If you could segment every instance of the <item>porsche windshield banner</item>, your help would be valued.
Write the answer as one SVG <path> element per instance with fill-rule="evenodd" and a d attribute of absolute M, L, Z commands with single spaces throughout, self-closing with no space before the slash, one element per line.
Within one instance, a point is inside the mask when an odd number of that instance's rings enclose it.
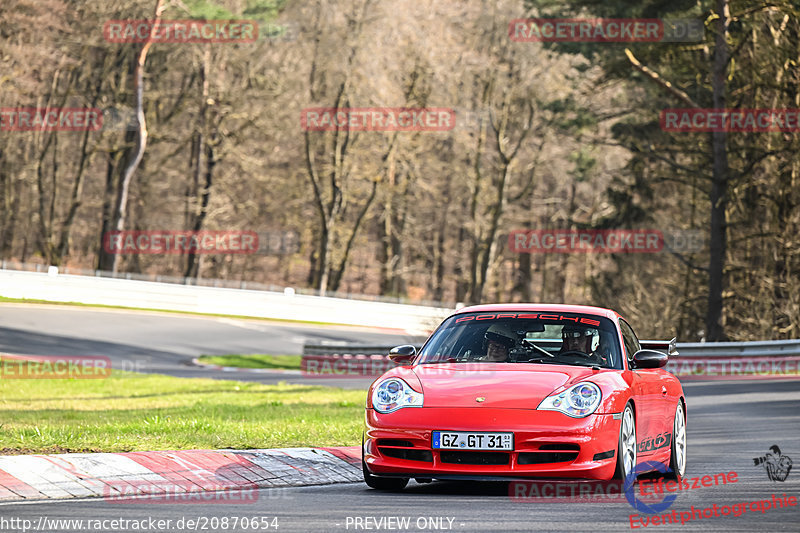
<path fill-rule="evenodd" d="M 600 326 L 600 321 L 591 318 L 548 313 L 494 313 L 490 314 L 486 314 L 468 315 L 456 318 L 455 322 L 456 324 L 469 321 L 477 321 L 514 318 L 521 319 L 536 319 L 546 321 L 564 322 L 594 326 Z"/>

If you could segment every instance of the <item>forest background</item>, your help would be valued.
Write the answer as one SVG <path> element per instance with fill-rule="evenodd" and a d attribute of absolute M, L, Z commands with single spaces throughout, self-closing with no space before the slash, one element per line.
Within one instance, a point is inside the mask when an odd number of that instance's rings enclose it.
<path fill-rule="evenodd" d="M 659 126 L 660 111 L 670 108 L 800 109 L 800 7 L 792 0 L 599 1 L 325 0 L 3 0 L 0 4 L 0 107 L 90 107 L 104 110 L 104 127 L 98 131 L 0 131 L 0 260 L 102 270 L 236 280 L 399 298 L 408 302 L 479 303 L 511 301 L 585 303 L 613 308 L 629 318 L 642 337 L 677 335 L 681 341 L 800 338 L 800 134 L 793 132 L 669 132 Z M 297 234 L 299 244 L 288 253 L 244 255 L 113 255 L 103 250 L 103 235 L 112 230 L 243 230 Z M 511 20 L 533 17 L 699 20 L 702 35 L 692 42 L 559 43 L 519 42 L 508 37 Z M 518 253 L 508 248 L 508 233 L 523 229 L 636 229 L 702 234 L 702 248 L 651 253 Z M 455 110 L 456 127 L 444 132 L 304 131 L 300 111 L 312 107 L 443 107 Z M 108 20 L 153 19 L 157 9 L 163 19 L 247 19 L 259 22 L 259 39 L 249 43 L 111 43 L 102 32 Z"/>

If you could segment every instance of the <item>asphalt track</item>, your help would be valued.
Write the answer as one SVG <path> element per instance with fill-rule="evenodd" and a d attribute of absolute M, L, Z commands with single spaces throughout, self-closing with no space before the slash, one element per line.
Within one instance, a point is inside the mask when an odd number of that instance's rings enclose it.
<path fill-rule="evenodd" d="M 508 483 L 437 482 L 423 486 L 412 482 L 404 492 L 396 494 L 381 493 L 356 484 L 262 490 L 254 503 L 229 502 L 122 504 L 97 499 L 0 504 L 0 531 L 22 532 L 23 520 L 35 531 L 275 531 L 320 532 L 368 531 L 632 531 L 630 515 L 651 516 L 636 511 L 626 502 L 608 503 L 519 501 L 509 497 Z M 659 514 L 688 512 L 695 509 L 727 506 L 784 496 L 800 499 L 800 387 L 796 381 L 745 380 L 724 382 L 684 382 L 688 408 L 688 478 L 736 471 L 738 482 L 678 492 L 670 507 Z M 385 342 L 366 333 L 263 323 L 264 331 L 206 319 L 159 315 L 113 315 L 100 311 L 33 308 L 33 313 L 0 305 L 0 352 L 51 354 L 110 354 L 122 358 L 148 355 L 152 360 L 146 371 L 167 371 L 176 375 L 197 375 L 198 369 L 187 370 L 181 365 L 196 351 L 215 353 L 286 350 L 304 338 L 342 338 Z M 797 506 L 758 511 L 749 506 L 743 515 L 697 518 L 682 525 L 652 525 L 635 529 L 650 531 L 800 531 L 800 500 Z M 771 445 L 779 445 L 784 455 L 794 459 L 795 467 L 784 482 L 770 481 L 763 467 L 754 465 L 753 458 L 765 455 Z M 268 527 L 240 527 L 243 516 L 252 519 L 266 518 Z M 53 523 L 52 520 L 84 520 L 83 526 Z M 408 526 L 399 527 L 396 518 L 408 520 Z M 85 521 L 106 521 L 98 528 Z M 112 522 L 119 519 L 129 521 L 127 525 Z M 226 332 L 238 335 L 226 340 Z"/>
<path fill-rule="evenodd" d="M 367 378 L 334 378 L 275 373 L 271 374 L 238 372 L 234 373 L 197 367 L 191 360 L 200 355 L 265 353 L 280 354 L 300 354 L 304 343 L 323 343 L 402 344 L 423 342 L 424 338 L 414 337 L 397 332 L 388 333 L 368 328 L 324 326 L 176 314 L 48 305 L 0 304 L 0 353 L 69 356 L 108 356 L 111 360 L 111 368 L 148 373 L 160 373 L 180 377 L 202 377 L 273 383 L 284 381 L 289 383 L 318 384 L 348 388 L 364 388 L 371 380 Z"/>

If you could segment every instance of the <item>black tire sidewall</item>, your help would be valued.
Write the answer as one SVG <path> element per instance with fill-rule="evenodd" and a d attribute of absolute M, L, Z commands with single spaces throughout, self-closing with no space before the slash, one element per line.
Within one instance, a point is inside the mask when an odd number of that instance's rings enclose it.
<path fill-rule="evenodd" d="M 362 446 L 361 450 L 362 460 L 362 472 L 364 481 L 371 489 L 386 491 L 399 491 L 404 489 L 410 478 L 397 478 L 376 476 L 370 473 L 365 462 L 364 451 L 364 439 L 362 435 Z"/>
<path fill-rule="evenodd" d="M 682 408 L 682 402 L 679 400 L 674 413 L 673 420 L 672 437 L 669 468 L 668 477 L 677 481 L 680 481 L 685 476 L 685 472 L 687 465 L 684 457 L 684 474 L 677 473 L 677 457 L 676 436 L 676 432 L 675 430 L 680 408 L 680 413 L 684 418 L 684 432 L 686 427 L 685 412 Z"/>
<path fill-rule="evenodd" d="M 625 416 L 626 411 L 630 408 L 634 419 L 634 436 L 635 434 L 635 416 L 630 403 L 627 403 L 623 411 L 618 437 L 617 459 L 615 472 L 613 478 L 619 480 L 626 481 L 626 475 L 624 469 L 623 440 L 622 441 Z M 636 466 L 634 463 L 633 467 L 635 471 Z M 638 453 L 637 458 L 638 460 Z"/>

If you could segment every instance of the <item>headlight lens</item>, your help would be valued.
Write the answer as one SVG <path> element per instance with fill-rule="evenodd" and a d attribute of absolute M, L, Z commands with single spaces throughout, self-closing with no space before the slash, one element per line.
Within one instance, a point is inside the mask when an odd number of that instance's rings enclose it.
<path fill-rule="evenodd" d="M 560 393 L 548 397 L 543 400 L 537 408 L 539 410 L 553 410 L 562 412 L 567 415 L 576 418 L 580 418 L 585 417 L 595 412 L 599 406 L 602 398 L 602 395 L 599 387 L 591 382 L 581 382 Z"/>
<path fill-rule="evenodd" d="M 396 378 L 389 378 L 381 383 L 373 389 L 372 398 L 372 403 L 375 410 L 381 413 L 389 413 L 405 407 L 422 407 L 423 403 L 423 394 L 414 390 L 403 380 Z"/>

